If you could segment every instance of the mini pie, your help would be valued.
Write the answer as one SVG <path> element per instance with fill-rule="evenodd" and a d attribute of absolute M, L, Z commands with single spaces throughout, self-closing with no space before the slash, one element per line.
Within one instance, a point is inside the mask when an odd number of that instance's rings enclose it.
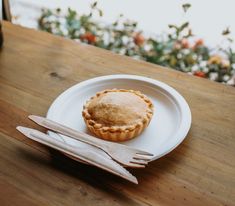
<path fill-rule="evenodd" d="M 150 99 L 140 92 L 139 91 L 120 89 L 110 89 L 99 92 L 88 100 L 84 106 L 82 114 L 85 122 L 90 131 L 100 138 L 107 140 L 114 141 L 123 141 L 131 139 L 135 137 L 141 133 L 148 125 L 153 115 L 153 105 Z"/>

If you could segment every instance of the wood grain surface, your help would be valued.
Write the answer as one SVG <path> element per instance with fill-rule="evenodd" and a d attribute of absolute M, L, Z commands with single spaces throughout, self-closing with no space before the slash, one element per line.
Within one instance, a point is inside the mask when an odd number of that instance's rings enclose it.
<path fill-rule="evenodd" d="M 206 205 L 210 206 L 227 205 L 235 205 L 235 89 L 227 86 L 151 64 L 115 54 L 92 46 L 81 44 L 45 33 L 20 27 L 5 22 L 3 23 L 4 45 L 0 52 L 0 190 L 0 205 L 36 205 L 82 205 L 114 205 L 191 205 Z M 45 115 L 52 101 L 62 92 L 74 84 L 93 77 L 104 75 L 121 73 L 141 75 L 163 81 L 176 89 L 183 95 L 189 104 L 192 112 L 192 126 L 188 135 L 184 142 L 172 152 L 164 157 L 151 163 L 146 169 L 130 170 L 139 179 L 139 185 L 135 185 L 99 169 L 76 162 L 55 151 L 43 146 L 28 139 L 15 130 L 16 125 L 22 125 L 43 130 L 28 120 L 27 115 L 32 114 Z"/>

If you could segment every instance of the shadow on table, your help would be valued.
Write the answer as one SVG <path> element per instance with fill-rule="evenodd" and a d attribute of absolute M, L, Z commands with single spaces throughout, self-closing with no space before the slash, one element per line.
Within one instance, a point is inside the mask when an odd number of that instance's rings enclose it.
<path fill-rule="evenodd" d="M 72 159 L 53 149 L 49 148 L 48 149 L 51 157 L 48 161 L 48 158 L 44 158 L 35 155 L 26 150 L 22 150 L 21 153 L 27 160 L 32 162 L 36 162 L 51 169 L 55 169 L 65 174 L 78 179 L 94 187 L 109 193 L 109 195 L 119 196 L 122 195 L 122 198 L 128 198 L 121 193 L 121 188 L 129 189 L 133 188 L 135 190 L 146 187 L 144 185 L 149 183 L 149 181 L 157 183 L 160 178 L 166 173 L 174 174 L 175 169 L 175 165 L 181 162 L 186 155 L 188 151 L 188 147 L 186 146 L 190 140 L 190 138 L 188 138 L 179 146 L 173 151 L 167 155 L 155 161 L 150 163 L 146 168 L 142 169 L 128 169 L 132 174 L 136 176 L 139 182 L 139 185 L 136 185 L 118 177 L 100 169 L 89 165 L 83 164 Z M 128 199 L 125 201 L 133 201 Z M 174 162 L 174 164 L 171 163 Z"/>

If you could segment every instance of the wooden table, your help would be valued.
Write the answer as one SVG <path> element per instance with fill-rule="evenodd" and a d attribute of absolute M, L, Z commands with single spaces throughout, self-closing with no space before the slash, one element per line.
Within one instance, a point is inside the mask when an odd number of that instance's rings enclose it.
<path fill-rule="evenodd" d="M 23 28 L 4 22 L 3 29 L 5 39 L 4 46 L 0 53 L 0 196 L 0 205 L 39 205 L 90 205 L 114 205 L 191 205 L 235 205 L 235 89 L 227 86 L 151 64 L 115 54 L 95 47 L 81 44 L 45 33 Z M 191 107 L 193 120 L 191 129 L 185 141 L 171 153 L 160 159 L 151 163 L 147 168 L 131 171 L 139 179 L 139 185 L 135 185 L 94 167 L 81 164 L 70 159 L 55 151 L 29 140 L 14 129 L 18 124 L 40 129 L 27 119 L 27 115 L 33 114 L 45 115 L 51 103 L 60 93 L 76 83 L 93 77 L 119 73 L 126 73 L 147 76 L 165 82 L 179 91 L 185 98 Z"/>

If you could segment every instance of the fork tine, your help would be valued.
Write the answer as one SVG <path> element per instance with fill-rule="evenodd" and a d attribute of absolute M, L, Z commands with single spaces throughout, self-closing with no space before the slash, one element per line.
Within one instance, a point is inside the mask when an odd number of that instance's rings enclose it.
<path fill-rule="evenodd" d="M 145 165 L 137 163 L 129 162 L 126 166 L 134 168 L 145 168 Z"/>
<path fill-rule="evenodd" d="M 136 153 L 137 154 L 150 156 L 154 156 L 154 154 L 146 152 L 147 151 L 137 150 Z"/>
<path fill-rule="evenodd" d="M 132 163 L 142 165 L 147 165 L 148 163 L 148 162 L 141 160 L 131 160 L 133 161 L 129 161 Z"/>
<path fill-rule="evenodd" d="M 140 160 L 150 161 L 152 158 L 152 157 L 140 155 L 138 154 L 136 154 L 133 158 L 133 159 Z"/>

